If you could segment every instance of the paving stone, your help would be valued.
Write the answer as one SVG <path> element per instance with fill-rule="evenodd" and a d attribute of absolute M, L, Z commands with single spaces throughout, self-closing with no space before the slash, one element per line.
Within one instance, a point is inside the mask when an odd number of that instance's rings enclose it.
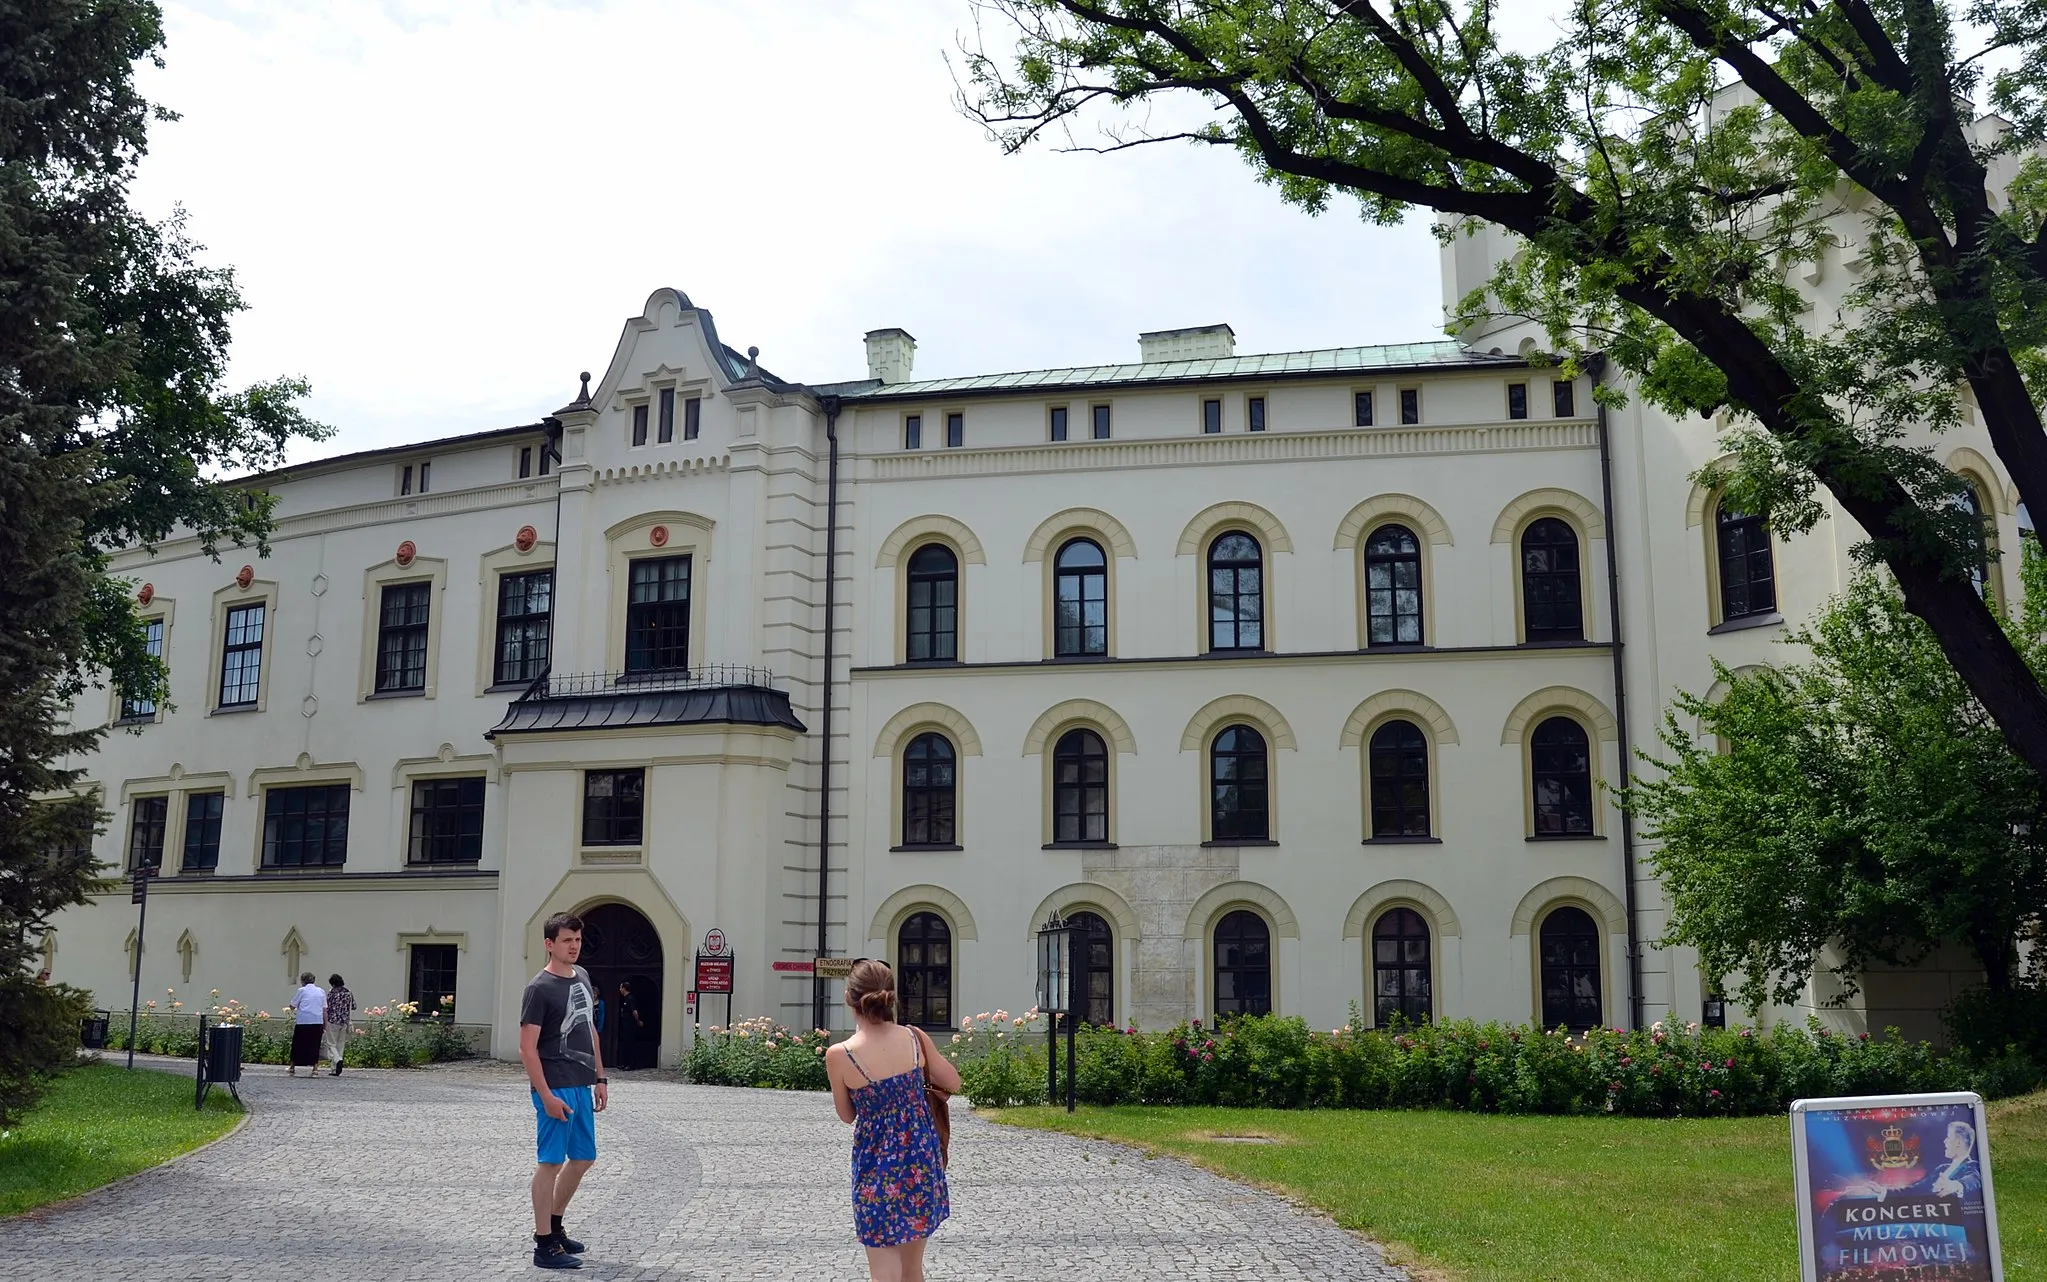
<path fill-rule="evenodd" d="M 249 1066 L 241 1089 L 252 1115 L 237 1135 L 183 1160 L 74 1202 L 0 1224 L 0 1242 L 16 1276 L 113 1282 L 483 1282 L 532 1276 L 526 1190 L 532 1164 L 532 1114 L 522 1075 L 514 1065 L 483 1062 L 415 1070 L 350 1070 L 338 1078 L 290 1079 L 274 1066 Z M 600 1158 L 571 1209 L 570 1229 L 591 1246 L 579 1278 L 618 1282 L 856 1282 L 867 1275 L 853 1232 L 848 1185 L 850 1136 L 824 1095 L 690 1086 L 662 1073 L 619 1074 L 599 1127 Z M 996 1126 L 955 1107 L 951 1216 L 926 1255 L 930 1279 L 1317 1279 L 1405 1282 L 1410 1276 L 1323 1215 L 1180 1163 L 1089 1140 Z"/>

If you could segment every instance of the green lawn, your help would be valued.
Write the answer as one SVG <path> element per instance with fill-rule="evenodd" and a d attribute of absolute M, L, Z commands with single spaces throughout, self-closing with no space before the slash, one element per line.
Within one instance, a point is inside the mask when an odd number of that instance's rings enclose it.
<path fill-rule="evenodd" d="M 171 1159 L 229 1131 L 243 1112 L 222 1090 L 210 1091 L 206 1109 L 194 1111 L 192 1079 L 149 1070 L 132 1071 L 105 1064 L 84 1066 L 60 1078 L 19 1128 L 0 1133 L 0 1215 L 11 1215 L 77 1195 Z"/>
<path fill-rule="evenodd" d="M 1444 1112 L 1291 1112 L 1264 1110 L 1114 1108 L 1080 1110 L 1019 1109 L 991 1115 L 999 1121 L 1108 1139 L 1186 1158 L 1232 1177 L 1285 1190 L 1332 1213 L 1339 1222 L 1389 1245 L 1397 1258 L 1458 1282 L 1537 1279 L 1729 1282 L 1736 1279 L 1780 1280 L 1797 1276 L 1788 1122 L 1782 1118 L 1659 1121 L 1638 1119 L 1501 1117 Z M 2047 1093 L 1992 1107 L 1989 1135 L 2007 1275 L 2016 1280 L 2047 1278 Z M 1273 1145 L 1218 1142 L 1216 1135 L 1271 1137 Z"/>

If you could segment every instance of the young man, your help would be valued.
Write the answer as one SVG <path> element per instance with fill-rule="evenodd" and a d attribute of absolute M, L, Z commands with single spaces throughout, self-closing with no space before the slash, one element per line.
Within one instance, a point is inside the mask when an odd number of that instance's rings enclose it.
<path fill-rule="evenodd" d="M 535 1222 L 533 1264 L 544 1269 L 580 1268 L 584 1244 L 565 1235 L 562 1216 L 596 1155 L 594 1114 L 607 1108 L 607 1084 L 594 1027 L 595 987 L 587 971 L 578 966 L 583 924 L 577 916 L 564 913 L 551 916 L 544 925 L 544 946 L 549 962 L 526 987 L 522 1005 L 520 1045 L 537 1115 L 537 1165 L 530 1189 Z"/>

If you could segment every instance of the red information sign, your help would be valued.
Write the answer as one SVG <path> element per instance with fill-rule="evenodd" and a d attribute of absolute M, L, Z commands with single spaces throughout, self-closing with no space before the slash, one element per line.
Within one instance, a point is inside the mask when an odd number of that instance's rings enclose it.
<path fill-rule="evenodd" d="M 772 963 L 772 969 L 777 972 L 798 973 L 811 973 L 813 969 L 813 962 L 807 960 L 799 961 L 780 960 Z"/>
<path fill-rule="evenodd" d="M 733 990 L 733 963 L 730 957 L 699 956 L 696 960 L 696 975 L 695 990 L 699 993 L 713 993 L 730 994 Z"/>

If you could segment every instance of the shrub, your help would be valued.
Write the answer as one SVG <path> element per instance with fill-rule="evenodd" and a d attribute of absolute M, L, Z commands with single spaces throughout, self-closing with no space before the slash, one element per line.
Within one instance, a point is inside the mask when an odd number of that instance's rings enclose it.
<path fill-rule="evenodd" d="M 454 1024 L 449 1014 L 420 1017 L 415 1003 L 393 1000 L 361 1012 L 345 1057 L 347 1065 L 363 1067 L 400 1067 L 469 1057 L 475 1053 L 470 1034 Z M 248 1064 L 283 1064 L 289 1062 L 294 1020 L 264 1010 L 252 1011 L 237 999 L 223 999 L 215 989 L 206 1013 L 214 1025 L 233 1024 L 243 1028 L 242 1059 Z M 192 1058 L 198 1051 L 199 1015 L 166 990 L 167 1001 L 148 1000 L 136 1015 L 135 1046 L 138 1052 Z M 128 1012 L 118 1012 L 110 1024 L 107 1047 L 111 1051 L 127 1051 L 129 1030 Z M 68 1034 L 68 1045 L 76 1045 L 76 1026 Z"/>
<path fill-rule="evenodd" d="M 823 1054 L 831 1038 L 822 1029 L 800 1034 L 764 1017 L 739 1022 L 728 1029 L 720 1026 L 701 1029 L 680 1064 L 687 1080 L 700 1084 L 798 1090 L 823 1090 L 829 1088 Z"/>
<path fill-rule="evenodd" d="M 1047 1097 L 1047 1065 L 1039 1038 L 1043 1028 L 1036 1010 L 1017 1017 L 1000 1010 L 961 1020 L 961 1029 L 942 1050 L 959 1068 L 963 1094 L 977 1107 L 1007 1107 L 1046 1103 Z M 1064 1097 L 1063 1057 L 1058 1062 L 1062 1075 L 1060 1091 Z M 1076 1066 L 1075 1080 L 1077 1085 L 1083 1077 Z"/>
<path fill-rule="evenodd" d="M 54 1077 L 75 1065 L 80 1022 L 90 1011 L 90 994 L 68 986 L 38 984 L 31 977 L 16 975 L 0 981 L 0 1024 L 9 1030 L 7 1037 L 0 1037 L 0 1129 L 15 1124 L 35 1103 Z"/>

